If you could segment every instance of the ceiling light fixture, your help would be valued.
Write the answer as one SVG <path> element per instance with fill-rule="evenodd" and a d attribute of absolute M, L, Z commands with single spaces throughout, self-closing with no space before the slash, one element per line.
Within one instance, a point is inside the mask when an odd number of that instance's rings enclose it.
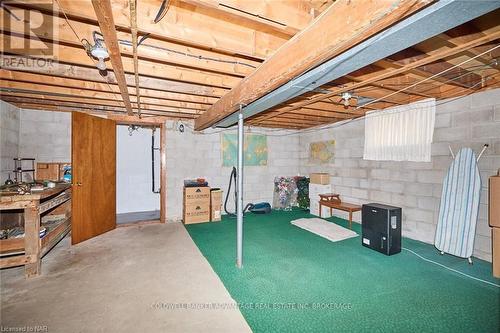
<path fill-rule="evenodd" d="M 350 100 L 353 96 L 351 92 L 343 92 L 341 95 L 341 97 L 343 101 L 344 107 L 347 108 L 350 106 Z"/>
<path fill-rule="evenodd" d="M 105 59 L 109 58 L 109 54 L 108 50 L 104 47 L 103 43 L 104 39 L 98 37 L 98 35 L 103 36 L 99 32 L 95 31 L 93 32 L 94 46 L 88 40 L 84 39 L 82 41 L 84 45 L 86 51 L 89 56 L 98 59 L 96 66 L 100 71 L 106 71 L 106 66 Z"/>

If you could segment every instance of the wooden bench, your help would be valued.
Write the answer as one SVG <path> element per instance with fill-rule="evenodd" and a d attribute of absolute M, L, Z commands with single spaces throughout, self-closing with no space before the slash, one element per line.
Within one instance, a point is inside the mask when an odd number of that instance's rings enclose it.
<path fill-rule="evenodd" d="M 322 210 L 322 206 L 329 207 L 330 209 L 330 215 L 334 216 L 333 215 L 333 209 L 337 209 L 343 211 L 349 212 L 349 228 L 353 227 L 352 226 L 352 216 L 353 212 L 361 211 L 361 206 L 354 204 L 342 202 L 338 194 L 320 194 L 319 209 L 319 215 L 321 218 Z"/>

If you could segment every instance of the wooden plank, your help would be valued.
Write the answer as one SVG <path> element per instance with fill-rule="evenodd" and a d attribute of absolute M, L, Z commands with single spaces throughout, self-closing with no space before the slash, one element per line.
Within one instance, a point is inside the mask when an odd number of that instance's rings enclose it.
<path fill-rule="evenodd" d="M 126 114 L 126 111 L 122 112 L 102 110 L 98 108 L 92 107 L 92 108 L 84 106 L 76 107 L 62 106 L 42 104 L 16 103 L 12 103 L 16 106 L 20 108 L 47 111 L 72 112 L 80 112 L 95 115 L 105 116 L 114 115 L 118 115 L 120 116 Z M 165 112 L 145 111 L 142 115 L 163 116 L 167 119 L 193 119 L 197 116 L 184 113 Z"/>
<path fill-rule="evenodd" d="M 366 1 L 360 2 L 340 0 L 320 15 L 310 26 L 295 36 L 278 50 L 257 69 L 217 102 L 204 114 L 195 120 L 195 130 L 201 130 L 211 126 L 218 121 L 237 111 L 239 105 L 248 104 L 261 97 L 308 70 L 330 59 L 360 42 L 372 36 L 390 25 L 395 23 L 429 3 L 422 1 Z M 379 20 L 374 21 L 374 17 L 379 17 Z"/>
<path fill-rule="evenodd" d="M 2 254 L 18 252 L 24 252 L 24 238 L 12 238 L 8 239 L 0 240 L 0 253 Z"/>
<path fill-rule="evenodd" d="M 71 229 L 71 218 L 69 217 L 60 222 L 57 226 L 53 227 L 41 240 L 41 256 L 45 255 L 48 251 L 56 245 L 60 240 L 66 236 Z"/>
<path fill-rule="evenodd" d="M 40 217 L 38 211 L 39 200 L 34 200 L 32 204 L 24 210 L 24 218 L 25 232 L 24 241 L 25 255 L 31 259 L 31 262 L 25 265 L 25 276 L 28 278 L 40 275 L 41 271 L 41 256 L 40 252 L 41 248 L 39 232 L 40 226 Z"/>
<path fill-rule="evenodd" d="M 83 108 L 98 111 L 126 113 L 125 107 L 117 107 L 73 102 L 65 102 L 47 99 L 43 100 L 38 100 L 18 98 L 3 96 L 1 99 L 9 103 L 36 106 L 69 107 L 67 108 L 73 107 L 79 109 Z M 194 118 L 200 111 L 192 110 L 188 110 L 156 106 L 151 107 L 148 105 L 142 109 L 144 114 L 155 115 L 173 115 L 186 116 L 192 118 Z M 133 110 L 137 110 L 134 106 Z"/>
<path fill-rule="evenodd" d="M 92 4 L 104 38 L 110 57 L 113 69 L 122 97 L 126 109 L 129 115 L 133 115 L 133 112 L 128 92 L 127 85 L 124 74 L 124 70 L 118 43 L 111 4 L 109 0 L 92 0 Z"/>
<path fill-rule="evenodd" d="M 114 101 L 87 98 L 77 96 L 69 97 L 38 94 L 27 94 L 30 96 L 22 96 L 26 94 L 19 94 L 7 92 L 8 93 L 2 93 L 1 99 L 10 103 L 30 103 L 37 104 L 60 105 L 73 106 L 75 102 L 85 106 L 99 108 L 110 111 L 123 111 L 125 110 L 123 106 Z M 155 104 L 143 104 L 143 110 L 163 112 L 176 112 L 196 115 L 205 110 L 205 108 L 199 108 L 187 106 L 181 102 L 165 102 L 165 106 L 161 106 L 161 100 Z M 136 108 L 136 104 L 132 103 L 133 108 Z"/>
<path fill-rule="evenodd" d="M 240 82 L 241 78 L 217 73 L 202 71 L 190 68 L 181 68 L 170 65 L 164 62 L 141 59 L 141 64 L 139 74 L 142 76 L 147 76 L 159 79 L 175 80 L 180 82 L 212 87 L 228 90 Z M 95 68 L 95 63 L 86 53 L 82 47 L 76 47 L 61 44 L 57 46 L 57 61 L 74 65 Z M 133 78 L 134 70 L 133 59 L 124 56 L 121 60 L 123 72 L 130 74 Z M 25 41 L 24 37 L 16 36 L 6 36 L 3 32 L 0 35 L 0 43 L 3 43 L 5 39 L 9 38 L 11 43 L 20 43 Z M 42 41 L 32 40 L 29 41 L 32 47 L 41 47 L 45 45 Z M 23 50 L 17 49 L 11 52 L 23 56 Z M 108 68 L 108 73 L 112 70 Z M 99 70 L 95 69 L 96 73 Z M 115 77 L 117 76 L 115 71 Z"/>
<path fill-rule="evenodd" d="M 136 8 L 137 4 L 137 0 L 129 0 L 131 29 L 132 39 L 133 54 L 134 70 L 135 86 L 136 90 L 137 112 L 140 118 L 141 114 L 140 92 L 139 81 L 138 57 L 137 50 L 138 43 L 137 36 L 137 13 Z"/>
<path fill-rule="evenodd" d="M 3 258 L 0 258 L 0 268 L 4 268 L 16 266 L 25 265 L 32 262 L 33 261 L 31 257 L 26 255 L 21 255 L 17 256 Z"/>
<path fill-rule="evenodd" d="M 108 71 L 106 78 L 100 75 L 98 71 L 92 67 L 86 67 L 78 65 L 73 65 L 54 62 L 52 65 L 39 70 L 33 67 L 8 66 L 14 63 L 20 57 L 9 55 L 2 55 L 3 62 L 2 67 L 6 74 L 7 71 L 20 73 L 24 72 L 35 73 L 45 76 L 67 78 L 109 84 L 113 86 L 117 84 L 113 71 Z M 220 97 L 228 91 L 226 88 L 220 88 L 201 85 L 184 82 L 145 76 L 140 76 L 140 87 L 144 89 L 148 89 L 161 91 L 166 97 L 171 96 L 180 96 L 174 98 L 178 99 L 182 97 L 184 99 L 196 98 L 209 100 Z M 135 84 L 133 75 L 125 74 L 127 85 L 133 87 Z M 204 96 L 203 98 L 197 96 Z"/>
<path fill-rule="evenodd" d="M 224 16 L 231 20 L 237 20 L 246 25 L 249 25 L 253 27 L 257 30 L 271 30 L 281 34 L 285 34 L 289 36 L 293 36 L 308 24 L 312 17 L 310 15 L 308 20 L 301 26 L 286 24 L 293 19 L 289 9 L 286 13 L 289 15 L 288 20 L 284 20 L 280 23 L 277 19 L 270 15 L 264 17 L 255 10 L 255 5 L 248 9 L 240 9 L 244 3 L 243 1 L 226 1 L 204 0 L 180 0 L 183 2 L 188 3 L 208 12 L 209 13 L 213 13 L 214 16 Z M 278 7 L 272 12 L 275 13 L 279 12 Z M 275 2 L 279 5 L 278 1 Z"/>
<path fill-rule="evenodd" d="M 69 200 L 70 200 L 71 196 L 71 195 L 70 191 L 66 191 L 66 192 L 53 198 L 43 202 L 39 204 L 39 214 L 41 214 L 51 209 L 60 205 Z"/>
<path fill-rule="evenodd" d="M 143 33 L 150 33 L 154 37 L 160 37 L 170 41 L 227 54 L 233 54 L 251 57 L 258 59 L 264 59 L 281 46 L 289 38 L 286 36 L 273 34 L 248 28 L 234 21 L 227 21 L 220 18 L 199 13 L 195 8 L 173 2 L 164 18 L 156 24 L 152 23 L 154 16 L 158 10 L 160 3 L 156 0 L 141 0 L 138 9 L 138 30 Z M 96 15 L 87 9 L 90 7 L 90 0 L 59 0 L 58 2 L 69 17 L 95 21 Z M 115 22 L 119 29 L 129 30 L 129 12 L 126 8 L 127 4 L 118 0 L 112 0 L 113 11 L 116 15 Z M 32 8 L 43 9 L 35 2 L 24 0 L 19 2 L 23 3 Z M 59 11 L 57 5 L 55 10 Z"/>
<path fill-rule="evenodd" d="M 162 40 L 154 37 L 148 37 L 141 45 L 137 52 L 140 59 L 161 62 L 176 66 L 198 69 L 204 71 L 233 75 L 233 76 L 244 77 L 253 71 L 261 62 L 242 57 L 222 54 L 208 50 L 195 48 Z M 61 44 L 70 45 L 74 47 L 81 47 L 81 43 L 72 30 L 68 25 L 70 25 L 77 31 L 79 35 L 89 39 L 93 31 L 98 31 L 100 27 L 96 24 L 92 24 L 87 21 L 83 22 L 71 19 L 67 22 L 64 17 L 59 17 L 48 14 L 38 12 L 30 17 L 30 24 L 39 27 L 36 29 L 53 29 L 57 32 L 57 36 L 53 36 L 54 40 Z M 128 44 L 132 38 L 131 34 L 125 31 L 117 31 L 117 35 L 120 49 L 120 53 L 124 56 L 133 56 L 133 48 Z M 24 21 L 11 20 L 10 25 L 6 26 L 4 31 L 11 32 L 20 35 L 25 35 Z M 9 2 L 9 8 L 15 8 L 16 4 L 11 7 Z"/>
<path fill-rule="evenodd" d="M 330 93 L 324 94 L 301 103 L 293 107 L 282 110 L 277 115 L 315 103 L 331 97 L 339 95 L 343 92 L 350 91 L 369 85 L 376 82 L 402 74 L 410 70 L 433 62 L 437 60 L 453 56 L 467 50 L 494 40 L 500 37 L 500 31 L 492 32 L 485 36 L 461 45 L 456 47 L 441 51 L 432 55 L 410 63 L 400 68 L 391 70 L 387 70 L 378 75 L 374 75 L 368 79 L 355 83 L 342 86 L 344 87 L 338 88 L 330 89 Z M 264 115 L 265 120 L 272 118 L 276 115 Z"/>

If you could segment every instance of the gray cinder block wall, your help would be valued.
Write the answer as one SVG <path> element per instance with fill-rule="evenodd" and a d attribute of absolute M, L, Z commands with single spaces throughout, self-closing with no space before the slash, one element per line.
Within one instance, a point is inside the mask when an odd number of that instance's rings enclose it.
<path fill-rule="evenodd" d="M 20 126 L 19 149 L 19 154 L 23 157 L 35 158 L 37 162 L 71 162 L 71 114 L 66 112 L 60 112 L 42 111 L 22 109 L 20 113 Z"/>
<path fill-rule="evenodd" d="M 330 172 L 334 191 L 341 194 L 343 200 L 358 203 L 378 202 L 403 207 L 403 234 L 408 237 L 429 243 L 433 243 L 439 207 L 443 179 L 452 160 L 448 148 L 449 144 L 456 153 L 461 147 L 472 147 L 477 155 L 485 143 L 490 145 L 478 163 L 483 184 L 475 244 L 474 256 L 491 261 L 491 232 L 487 222 L 488 206 L 488 178 L 496 173 L 500 166 L 500 89 L 495 89 L 460 98 L 438 101 L 431 162 L 427 163 L 415 162 L 385 162 L 363 160 L 364 134 L 364 120 L 355 120 L 345 125 L 332 129 L 300 134 L 300 172 L 306 174 L 313 172 Z M 327 140 L 336 139 L 335 158 L 333 165 L 313 165 L 308 162 L 309 146 L 311 142 Z M 341 212 L 334 215 L 345 217 Z M 355 218 L 359 221 L 359 214 Z"/>
<path fill-rule="evenodd" d="M 220 187 L 224 192 L 225 197 L 230 176 L 231 168 L 222 166 L 222 156 L 220 130 L 207 130 L 200 134 L 192 132 L 193 124 L 188 122 L 184 134 L 177 131 L 174 122 L 169 121 L 166 126 L 167 168 L 167 215 L 169 220 L 180 220 L 182 216 L 182 191 L 184 179 L 202 177 L 207 179 L 211 187 Z M 246 166 L 244 181 L 244 203 L 268 201 L 272 203 L 274 185 L 273 181 L 275 176 L 281 175 L 288 176 L 294 176 L 298 174 L 299 158 L 299 135 L 289 136 L 277 136 L 291 132 L 280 130 L 279 131 L 253 128 L 246 132 L 267 134 L 268 156 L 268 162 L 266 166 Z M 232 194 L 228 203 L 230 210 L 234 211 L 234 194 Z"/>
<path fill-rule="evenodd" d="M 12 179 L 14 176 L 11 171 L 14 169 L 14 163 L 13 159 L 19 156 L 19 141 L 20 119 L 20 109 L 10 104 L 0 100 L 0 184 L 3 184 L 10 174 Z"/>

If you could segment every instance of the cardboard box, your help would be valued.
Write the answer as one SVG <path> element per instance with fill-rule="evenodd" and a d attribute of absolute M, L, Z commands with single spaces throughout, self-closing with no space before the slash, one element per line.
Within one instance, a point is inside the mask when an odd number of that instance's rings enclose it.
<path fill-rule="evenodd" d="M 207 205 L 210 201 L 210 187 L 185 187 L 184 190 L 184 205 L 187 205 L 197 203 L 207 203 Z"/>
<path fill-rule="evenodd" d="M 217 221 L 221 221 L 222 206 L 223 196 L 223 191 L 221 190 L 215 190 L 211 191 L 211 203 L 210 216 L 210 220 L 213 222 Z"/>
<path fill-rule="evenodd" d="M 184 187 L 183 221 L 186 224 L 209 222 L 210 220 L 210 187 Z"/>
<path fill-rule="evenodd" d="M 183 220 L 184 224 L 191 224 L 198 223 L 209 222 L 210 218 L 210 206 L 208 202 L 204 204 L 203 203 L 197 204 L 184 205 Z"/>
<path fill-rule="evenodd" d="M 494 227 L 493 229 L 492 227 L 493 258 L 492 263 L 493 261 L 493 275 L 498 278 L 500 278 L 500 228 L 498 228 Z"/>
<path fill-rule="evenodd" d="M 330 182 L 330 175 L 327 173 L 311 173 L 310 176 L 310 183 L 317 184 L 329 184 Z"/>
<path fill-rule="evenodd" d="M 489 178 L 489 225 L 492 227 L 500 228 L 500 177 L 498 174 L 497 176 L 493 176 Z"/>

